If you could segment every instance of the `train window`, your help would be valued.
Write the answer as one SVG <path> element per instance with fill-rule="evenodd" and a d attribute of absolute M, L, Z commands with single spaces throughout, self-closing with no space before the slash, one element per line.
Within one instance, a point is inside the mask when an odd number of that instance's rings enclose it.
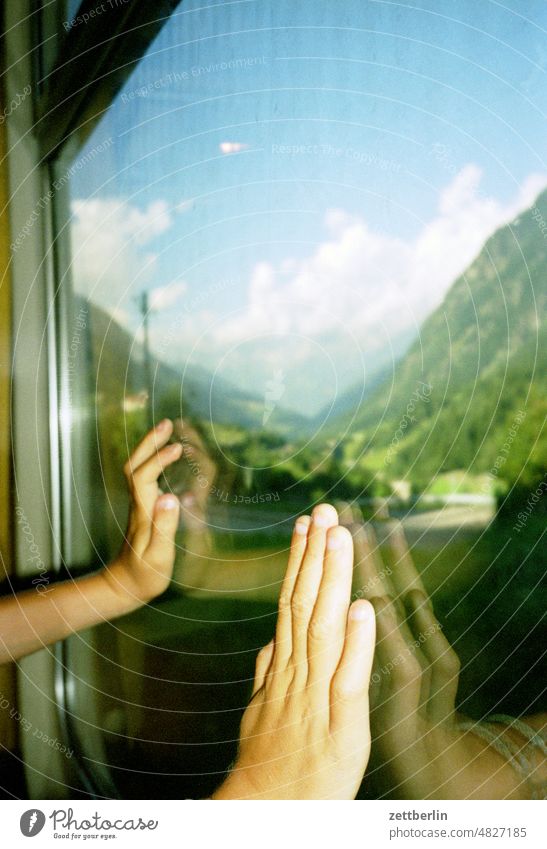
<path fill-rule="evenodd" d="M 271 638 L 292 520 L 320 501 L 342 502 L 345 515 L 363 516 L 385 577 L 413 559 L 446 636 L 461 659 L 457 709 L 469 722 L 493 714 L 528 715 L 541 711 L 540 640 L 540 546 L 544 523 L 544 485 L 545 345 L 545 287 L 538 274 L 545 256 L 546 174 L 541 117 L 545 107 L 539 26 L 506 4 L 303 2 L 189 2 L 177 5 L 113 98 L 106 96 L 75 144 L 60 145 L 50 170 L 54 191 L 65 560 L 74 572 L 112 558 L 124 535 L 127 501 L 121 466 L 150 425 L 165 416 L 176 419 L 177 437 L 192 449 L 162 481 L 180 496 L 183 507 L 173 579 L 165 595 L 131 615 L 70 638 L 65 645 L 65 698 L 80 762 L 99 793 L 132 798 L 202 796 L 211 792 L 234 757 L 239 722 L 249 691 L 256 650 Z M 65 9 L 74 31 L 86 25 L 75 2 Z M 383 795 L 373 775 L 362 794 Z M 368 590 L 356 569 L 355 596 Z"/>

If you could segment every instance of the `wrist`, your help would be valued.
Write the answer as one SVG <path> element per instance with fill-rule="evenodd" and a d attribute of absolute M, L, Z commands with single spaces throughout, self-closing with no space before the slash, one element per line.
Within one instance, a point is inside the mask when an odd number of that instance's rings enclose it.
<path fill-rule="evenodd" d="M 121 614 L 132 612 L 153 599 L 154 595 L 144 590 L 132 576 L 125 563 L 118 558 L 106 566 L 98 573 L 98 577 L 103 583 L 114 599 Z"/>
<path fill-rule="evenodd" d="M 210 798 L 213 800 L 240 800 L 257 798 L 257 790 L 249 781 L 244 771 L 238 770 L 237 767 L 228 774 L 223 782 Z"/>
<path fill-rule="evenodd" d="M 507 734 L 502 726 L 496 727 L 484 720 L 476 722 L 463 717 L 459 724 L 459 730 L 462 748 L 466 751 L 468 764 L 472 765 L 475 782 L 474 792 L 469 792 L 469 798 L 528 798 L 526 783 L 523 777 L 519 756 L 520 752 L 520 745 L 512 746 Z"/>

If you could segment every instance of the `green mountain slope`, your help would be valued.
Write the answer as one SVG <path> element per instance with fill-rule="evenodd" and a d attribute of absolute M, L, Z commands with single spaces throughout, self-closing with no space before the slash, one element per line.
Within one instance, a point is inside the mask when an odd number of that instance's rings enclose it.
<path fill-rule="evenodd" d="M 358 413 L 354 430 L 362 433 L 361 445 L 368 440 L 372 451 L 386 453 L 391 476 L 405 476 L 423 483 L 439 472 L 460 468 L 489 471 L 506 441 L 507 433 L 520 410 L 525 414 L 509 452 L 524 462 L 528 453 L 525 443 L 532 438 L 527 421 L 542 421 L 538 411 L 547 396 L 547 238 L 543 224 L 547 219 L 547 192 L 542 193 L 530 210 L 495 233 L 466 272 L 454 283 L 441 306 L 424 322 L 418 338 L 382 385 Z M 507 456 L 503 467 L 515 468 Z"/>
<path fill-rule="evenodd" d="M 152 373 L 154 404 L 160 415 L 185 415 L 197 421 L 209 422 L 262 431 L 263 427 L 264 399 L 234 387 L 229 381 L 211 375 L 206 369 L 196 366 L 179 369 L 162 361 L 157 361 L 152 354 Z M 89 391 L 96 391 L 109 407 L 122 411 L 126 396 L 135 396 L 147 389 L 142 347 L 126 329 L 122 327 L 106 312 L 96 305 L 76 297 L 74 309 L 76 315 L 79 309 L 85 311 L 88 347 L 91 357 L 88 374 Z M 269 421 L 268 430 L 297 431 L 307 427 L 307 420 L 292 411 L 288 411 L 279 406 Z"/>

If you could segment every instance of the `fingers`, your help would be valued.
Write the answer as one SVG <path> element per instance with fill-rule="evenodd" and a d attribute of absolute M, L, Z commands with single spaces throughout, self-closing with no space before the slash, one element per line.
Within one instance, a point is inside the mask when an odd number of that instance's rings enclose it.
<path fill-rule="evenodd" d="M 375 598 L 373 602 L 376 613 L 376 641 L 379 667 L 377 673 L 381 679 L 381 704 L 377 710 L 382 714 L 381 723 L 384 727 L 391 728 L 401 725 L 416 713 L 420 705 L 422 682 L 422 669 L 419 661 L 405 639 L 394 606 L 388 598 Z"/>
<path fill-rule="evenodd" d="M 255 668 L 255 675 L 251 699 L 263 687 L 270 668 L 274 652 L 274 640 L 272 639 L 268 644 L 261 649 L 257 656 Z"/>
<path fill-rule="evenodd" d="M 179 501 L 174 495 L 163 495 L 158 498 L 155 506 L 151 532 L 150 541 L 145 551 L 145 559 L 148 564 L 158 569 L 163 574 L 172 570 L 175 558 L 175 537 L 178 526 L 179 512 Z"/>
<path fill-rule="evenodd" d="M 216 464 L 210 456 L 200 433 L 193 427 L 181 419 L 175 419 L 174 424 L 174 436 L 179 440 L 183 450 L 183 456 L 191 467 L 197 470 L 194 480 L 194 487 L 198 493 L 207 494 L 215 480 L 216 472 Z"/>
<path fill-rule="evenodd" d="M 401 522 L 397 520 L 391 524 L 388 537 L 393 555 L 393 565 L 391 579 L 397 595 L 402 598 L 409 592 L 414 589 L 418 590 L 427 597 L 426 591 L 412 558 Z"/>
<path fill-rule="evenodd" d="M 139 466 L 165 445 L 170 437 L 173 430 L 173 423 L 168 419 L 164 419 L 152 430 L 146 435 L 133 452 L 127 461 L 124 467 L 124 472 L 128 480 Z"/>
<path fill-rule="evenodd" d="M 359 596 L 369 600 L 376 598 L 389 596 L 391 592 L 388 575 L 382 560 L 378 543 L 372 525 L 359 523 L 351 526 L 355 552 L 355 591 Z"/>
<path fill-rule="evenodd" d="M 275 640 L 275 647 L 274 670 L 284 670 L 292 653 L 292 620 L 291 609 L 292 597 L 297 576 L 301 566 L 306 549 L 308 532 L 311 522 L 311 518 L 307 516 L 301 516 L 296 521 L 292 537 L 287 569 L 281 589 L 278 608 L 278 615 Z"/>
<path fill-rule="evenodd" d="M 358 514 L 358 510 L 354 507 L 351 512 L 353 521 L 349 526 L 352 534 L 355 554 L 355 563 L 353 587 L 353 596 L 370 600 L 388 598 L 392 592 L 392 588 L 389 582 L 389 571 L 384 565 L 375 533 L 370 523 L 365 524 Z M 369 696 L 373 709 L 382 702 L 382 692 L 385 688 L 385 682 L 379 672 L 381 665 L 377 652 L 373 662 L 374 672 L 372 678 Z"/>
<path fill-rule="evenodd" d="M 307 677 L 308 629 L 322 579 L 324 559 L 328 529 L 338 524 L 338 517 L 335 509 L 331 505 L 322 504 L 315 507 L 312 513 L 312 519 L 308 532 L 306 548 L 296 580 L 291 600 L 292 640 L 292 651 L 291 662 L 294 668 L 295 679 L 299 682 L 305 682 Z"/>
<path fill-rule="evenodd" d="M 204 534 L 208 531 L 207 516 L 205 507 L 196 497 L 191 491 L 185 491 L 183 495 L 179 496 L 179 500 L 181 507 L 180 520 L 180 524 L 187 532 Z"/>
<path fill-rule="evenodd" d="M 361 730 L 364 724 L 369 725 L 369 711 L 368 694 L 375 644 L 375 622 L 374 609 L 368 601 L 358 600 L 351 605 L 347 618 L 342 656 L 332 682 L 330 696 L 331 703 L 330 722 L 331 733 L 336 734 L 339 740 L 349 748 L 354 740 L 362 737 L 362 733 L 356 736 L 356 723 Z"/>
<path fill-rule="evenodd" d="M 433 723 L 440 723 L 451 717 L 454 713 L 460 672 L 460 662 L 456 653 L 444 635 L 437 619 L 429 606 L 427 596 L 415 589 L 405 599 L 410 612 L 410 620 L 414 637 L 420 642 L 423 654 L 430 665 L 430 693 L 426 706 L 428 715 Z"/>
<path fill-rule="evenodd" d="M 132 498 L 130 526 L 130 534 L 134 537 L 133 542 L 134 546 L 147 545 L 151 529 L 151 523 L 159 491 L 157 480 L 160 474 L 172 463 L 181 457 L 181 446 L 177 444 L 171 444 L 164 447 L 153 455 L 136 469 L 129 477 L 129 481 Z"/>
<path fill-rule="evenodd" d="M 181 457 L 182 451 L 182 446 L 177 443 L 172 443 L 162 448 L 155 453 L 135 470 L 132 474 L 131 479 L 135 490 L 139 495 L 143 494 L 147 485 L 152 484 L 156 484 L 160 475 L 166 467 Z"/>
<path fill-rule="evenodd" d="M 185 441 L 201 450 L 205 450 L 202 438 L 196 429 L 193 427 L 186 421 L 180 418 L 176 418 L 173 423 L 173 431 L 174 435 L 177 439 Z"/>
<path fill-rule="evenodd" d="M 341 501 L 337 501 L 335 504 L 339 519 L 339 524 L 349 528 L 353 523 L 359 521 L 360 515 L 357 519 L 358 509 L 352 503 Z"/>
<path fill-rule="evenodd" d="M 340 660 L 344 648 L 348 611 L 350 602 L 353 564 L 353 546 L 350 532 L 345 527 L 333 527 L 328 529 L 322 576 L 316 601 L 311 618 L 308 631 L 308 676 L 307 681 L 310 685 L 330 682 Z M 328 700 L 327 689 L 323 686 L 319 688 Z"/>

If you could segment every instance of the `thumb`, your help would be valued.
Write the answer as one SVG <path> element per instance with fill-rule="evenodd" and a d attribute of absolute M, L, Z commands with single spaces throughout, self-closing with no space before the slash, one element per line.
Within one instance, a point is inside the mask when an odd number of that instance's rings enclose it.
<path fill-rule="evenodd" d="M 157 567 L 164 568 L 168 566 L 172 569 L 175 557 L 175 538 L 179 521 L 180 505 L 177 497 L 171 494 L 159 496 L 156 502 L 154 509 L 151 538 L 145 554 L 146 559 L 152 561 Z"/>

